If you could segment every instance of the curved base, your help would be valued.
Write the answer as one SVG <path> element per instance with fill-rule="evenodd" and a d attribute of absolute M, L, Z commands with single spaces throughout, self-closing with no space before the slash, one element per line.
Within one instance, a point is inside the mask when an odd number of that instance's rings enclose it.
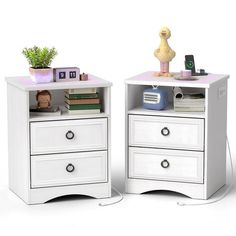
<path fill-rule="evenodd" d="M 151 191 L 162 190 L 164 190 L 176 192 L 180 193 L 191 198 L 198 199 L 207 199 L 206 195 L 204 191 L 205 187 L 204 184 L 185 183 L 179 182 L 158 181 L 151 180 L 135 179 L 127 179 L 126 182 L 126 192 L 128 193 L 132 193 L 139 194 Z"/>
<path fill-rule="evenodd" d="M 189 193 L 183 191 L 179 191 L 167 189 L 166 188 L 164 189 L 151 189 L 147 191 L 141 192 L 139 194 L 147 193 L 153 191 L 169 191 L 182 194 L 183 195 L 190 198 L 194 198 L 194 196 L 189 194 Z"/>
<path fill-rule="evenodd" d="M 178 195 L 181 196 L 189 198 L 191 198 L 191 197 L 183 193 L 177 191 L 164 189 L 159 189 L 155 190 L 152 190 L 141 193 L 138 194 L 148 194 L 146 195 L 155 193 L 158 197 L 158 193 L 161 192 L 164 194 L 168 195 L 175 194 L 176 194 L 177 197 Z"/>
<path fill-rule="evenodd" d="M 173 77 L 173 74 L 169 72 L 155 72 L 154 71 L 153 76 L 158 77 Z"/>
<path fill-rule="evenodd" d="M 66 194 L 58 196 L 48 200 L 45 202 L 43 203 L 49 203 L 62 201 L 69 200 L 74 199 L 72 200 L 78 199 L 76 200 L 85 199 L 94 199 L 95 197 L 87 195 L 81 194 L 75 193 L 77 194 Z"/>
<path fill-rule="evenodd" d="M 27 198 L 22 198 L 22 200 L 26 202 L 28 204 L 38 204 L 45 203 L 49 201 L 58 197 L 69 195 L 82 195 L 89 196 L 95 198 L 106 198 L 111 197 L 111 184 L 110 182 L 108 183 L 97 183 L 82 185 L 65 186 L 55 187 L 40 188 L 30 189 L 29 192 L 28 196 L 25 197 Z"/>

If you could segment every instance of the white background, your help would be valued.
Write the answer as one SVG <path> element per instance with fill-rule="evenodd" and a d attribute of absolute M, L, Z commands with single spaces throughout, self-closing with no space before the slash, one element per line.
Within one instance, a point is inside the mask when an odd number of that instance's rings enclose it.
<path fill-rule="evenodd" d="M 209 72 L 230 74 L 228 112 L 228 134 L 234 160 L 235 161 L 236 148 L 234 144 L 236 136 L 235 131 L 235 90 L 236 82 L 235 61 L 236 43 L 235 26 L 236 16 L 233 1 L 225 1 L 155 0 L 118 1 L 106 0 L 69 0 L 65 1 L 33 0 L 2 0 L 0 4 L 0 80 L 1 124 L 0 143 L 1 147 L 0 164 L 0 235 L 134 235 L 223 235 L 228 231 L 230 235 L 235 235 L 236 230 L 235 226 L 236 192 L 234 188 L 224 201 L 211 205 L 188 207 L 180 207 L 176 205 L 176 201 L 192 201 L 179 194 L 163 192 L 141 195 L 125 195 L 124 201 L 117 205 L 103 208 L 98 206 L 99 200 L 82 197 L 72 197 L 42 205 L 28 206 L 7 189 L 7 126 L 6 85 L 3 77 L 10 75 L 28 75 L 28 65 L 21 52 L 25 46 L 29 47 L 34 45 L 56 47 L 59 53 L 51 66 L 79 66 L 82 71 L 91 73 L 113 82 L 112 95 L 112 171 L 113 183 L 120 191 L 124 191 L 124 79 L 147 70 L 159 70 L 159 63 L 153 55 L 153 51 L 159 46 L 159 31 L 162 26 L 168 26 L 172 32 L 172 36 L 169 41 L 170 46 L 176 51 L 176 56 L 171 63 L 171 71 L 178 71 L 184 68 L 184 54 L 195 54 L 196 68 L 204 68 Z"/>

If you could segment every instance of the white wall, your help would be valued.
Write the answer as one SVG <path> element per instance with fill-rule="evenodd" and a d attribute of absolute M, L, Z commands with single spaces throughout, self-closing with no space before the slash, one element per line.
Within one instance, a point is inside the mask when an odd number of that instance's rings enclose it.
<path fill-rule="evenodd" d="M 52 65 L 56 67 L 61 66 L 79 66 L 82 71 L 91 73 L 113 82 L 112 95 L 112 159 L 113 173 L 122 177 L 124 164 L 124 79 L 147 70 L 159 70 L 159 63 L 152 53 L 159 46 L 159 29 L 163 26 L 168 26 L 172 32 L 172 36 L 169 41 L 170 46 L 176 51 L 176 56 L 171 64 L 171 71 L 178 71 L 184 68 L 184 54 L 195 54 L 196 68 L 205 68 L 207 72 L 231 74 L 231 78 L 229 82 L 228 125 L 228 132 L 232 147 L 232 152 L 236 153 L 236 148 L 233 144 L 236 137 L 235 130 L 236 111 L 235 106 L 235 97 L 236 76 L 235 67 L 236 37 L 235 23 L 236 19 L 234 1 L 214 1 L 200 0 L 196 1 L 184 0 L 138 0 L 134 1 L 124 0 L 69 0 L 65 1 L 61 0 L 56 1 L 42 0 L 9 0 L 0 2 L 0 72 L 1 130 L 0 141 L 1 145 L 0 166 L 0 188 L 7 185 L 7 148 L 6 85 L 3 77 L 10 75 L 28 75 L 28 65 L 21 52 L 23 48 L 35 45 L 51 47 L 55 46 L 59 53 Z M 115 185 L 123 186 L 118 177 L 115 181 Z"/>

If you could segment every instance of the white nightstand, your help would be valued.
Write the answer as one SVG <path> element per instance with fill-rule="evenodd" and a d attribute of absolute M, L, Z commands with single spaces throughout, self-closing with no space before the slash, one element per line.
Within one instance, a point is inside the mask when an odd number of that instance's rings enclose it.
<path fill-rule="evenodd" d="M 153 76 L 153 72 L 146 72 L 126 80 L 126 188 L 126 192 L 131 193 L 141 193 L 154 190 L 168 190 L 178 192 L 193 198 L 200 199 L 207 199 L 225 184 L 226 176 L 226 134 L 227 112 L 227 83 L 228 75 L 218 75 L 210 74 L 206 76 L 199 77 L 199 80 L 189 81 L 181 81 L 170 78 L 158 78 Z M 186 90 L 205 93 L 205 112 L 175 112 L 173 108 L 173 100 L 172 87 L 181 87 Z M 143 90 L 153 85 L 162 86 L 169 91 L 170 105 L 166 110 L 159 111 L 143 109 L 142 104 Z M 162 132 L 163 129 L 168 129 L 168 135 Z"/>
<path fill-rule="evenodd" d="M 43 203 L 49 200 L 60 196 L 72 194 L 79 194 L 91 196 L 97 198 L 111 197 L 110 161 L 110 91 L 111 83 L 89 74 L 89 81 L 82 81 L 41 84 L 36 84 L 31 81 L 29 77 L 6 77 L 8 94 L 8 127 L 9 173 L 9 188 L 28 204 L 32 204 Z M 65 109 L 60 116 L 31 116 L 29 110 L 30 105 L 36 104 L 35 95 L 38 90 L 50 90 L 52 97 L 52 103 L 64 107 L 64 90 L 76 88 L 97 88 L 100 95 L 102 106 L 101 113 L 95 114 L 72 115 L 65 112 Z M 67 136 L 68 132 L 73 133 L 73 138 Z"/>

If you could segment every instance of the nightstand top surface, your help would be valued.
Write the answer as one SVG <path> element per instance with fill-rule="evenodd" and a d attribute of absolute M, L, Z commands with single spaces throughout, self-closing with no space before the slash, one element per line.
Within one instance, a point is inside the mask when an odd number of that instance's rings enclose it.
<path fill-rule="evenodd" d="M 26 91 L 45 90 L 55 90 L 64 89 L 79 88 L 100 87 L 108 87 L 112 86 L 112 83 L 110 82 L 90 74 L 88 76 L 88 81 L 81 81 L 61 82 L 55 82 L 38 84 L 33 82 L 30 78 L 29 76 L 24 76 L 6 77 L 6 82 L 21 89 Z"/>
<path fill-rule="evenodd" d="M 199 79 L 195 80 L 188 80 L 190 81 L 184 80 L 179 80 L 175 79 L 172 77 L 158 77 L 154 76 L 154 71 L 148 71 L 132 77 L 128 79 L 127 78 L 125 82 L 126 84 L 147 85 L 162 86 L 166 86 L 191 87 L 208 88 L 218 81 L 228 79 L 230 75 L 218 74 L 209 74 L 206 76 L 195 76 Z M 178 75 L 178 73 L 175 74 Z"/>

